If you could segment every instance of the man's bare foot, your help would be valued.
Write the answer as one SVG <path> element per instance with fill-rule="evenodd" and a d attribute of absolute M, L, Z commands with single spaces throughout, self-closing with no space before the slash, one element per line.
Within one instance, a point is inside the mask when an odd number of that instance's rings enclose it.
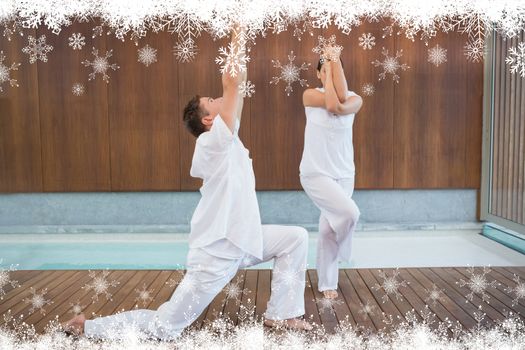
<path fill-rule="evenodd" d="M 338 294 L 336 290 L 325 290 L 327 291 L 323 291 L 323 294 L 324 298 L 330 299 L 334 299 L 338 297 Z"/>
<path fill-rule="evenodd" d="M 298 318 L 292 318 L 294 319 L 278 320 L 265 319 L 264 324 L 269 327 L 276 328 L 285 328 L 297 330 L 312 330 L 312 325 L 306 321 Z"/>
<path fill-rule="evenodd" d="M 84 331 L 84 324 L 86 320 L 85 316 L 84 314 L 80 314 L 75 316 L 66 322 L 61 324 L 65 332 L 71 335 L 79 336 L 83 335 Z"/>

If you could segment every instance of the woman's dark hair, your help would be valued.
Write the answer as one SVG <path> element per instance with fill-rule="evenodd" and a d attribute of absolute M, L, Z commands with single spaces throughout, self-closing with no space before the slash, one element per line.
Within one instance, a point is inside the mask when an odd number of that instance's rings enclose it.
<path fill-rule="evenodd" d="M 183 121 L 186 129 L 196 137 L 206 131 L 205 127 L 201 120 L 203 116 L 208 114 L 204 109 L 200 107 L 200 96 L 196 95 L 188 102 L 184 109 L 183 114 Z"/>

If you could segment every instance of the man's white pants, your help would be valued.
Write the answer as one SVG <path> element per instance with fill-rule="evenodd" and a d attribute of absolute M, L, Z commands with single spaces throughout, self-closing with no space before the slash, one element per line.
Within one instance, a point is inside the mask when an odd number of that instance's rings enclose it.
<path fill-rule="evenodd" d="M 321 211 L 319 222 L 319 233 L 317 247 L 316 267 L 318 275 L 318 288 L 320 292 L 327 290 L 337 290 L 338 278 L 338 261 L 350 261 L 352 239 L 360 214 L 358 207 L 351 197 L 354 189 L 354 178 L 334 179 L 327 176 L 301 176 L 301 184 L 307 195 Z"/>
<path fill-rule="evenodd" d="M 247 255 L 238 259 L 224 259 L 209 254 L 202 249 L 190 249 L 187 259 L 187 273 L 168 301 L 164 303 L 156 310 L 134 310 L 86 321 L 84 331 L 86 336 L 94 338 L 119 339 L 125 337 L 127 332 L 139 332 L 146 337 L 164 340 L 172 340 L 178 337 L 185 328 L 193 323 L 214 298 L 235 275 L 239 268 L 251 266 L 275 258 L 271 284 L 271 295 L 265 315 L 266 319 L 279 320 L 297 317 L 304 314 L 304 298 L 305 276 L 308 242 L 307 232 L 304 228 L 291 226 L 263 225 L 263 260 Z"/>

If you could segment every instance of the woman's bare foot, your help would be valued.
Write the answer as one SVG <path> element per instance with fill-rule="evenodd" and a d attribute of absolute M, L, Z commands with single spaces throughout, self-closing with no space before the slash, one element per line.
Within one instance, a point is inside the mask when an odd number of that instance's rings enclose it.
<path fill-rule="evenodd" d="M 294 319 L 278 320 L 265 319 L 264 324 L 269 327 L 276 328 L 285 328 L 297 330 L 312 330 L 312 325 L 306 321 L 298 318 L 292 318 Z"/>
<path fill-rule="evenodd" d="M 84 324 L 86 320 L 85 316 L 84 314 L 80 314 L 75 316 L 71 319 L 64 323 L 62 323 L 62 326 L 65 332 L 72 335 L 79 336 L 83 335 L 84 331 Z"/>
<path fill-rule="evenodd" d="M 323 294 L 324 298 L 330 299 L 334 299 L 338 297 L 338 294 L 336 290 L 325 290 L 327 291 L 323 291 Z"/>

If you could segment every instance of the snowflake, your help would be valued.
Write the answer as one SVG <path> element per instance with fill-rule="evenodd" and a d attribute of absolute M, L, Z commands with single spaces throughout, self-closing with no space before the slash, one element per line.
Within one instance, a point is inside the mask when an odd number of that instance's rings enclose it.
<path fill-rule="evenodd" d="M 112 49 L 106 52 L 105 56 L 101 57 L 98 56 L 98 50 L 93 47 L 92 53 L 95 57 L 92 62 L 87 60 L 81 62 L 85 67 L 92 66 L 93 68 L 93 72 L 89 74 L 89 80 L 95 79 L 97 73 L 103 75 L 103 80 L 107 83 L 109 83 L 109 77 L 107 74 L 107 70 L 110 68 L 116 70 L 120 68 L 116 63 L 110 64 L 107 59 L 112 56 Z"/>
<path fill-rule="evenodd" d="M 0 300 L 2 300 L 6 293 L 4 289 L 7 285 L 11 285 L 12 288 L 16 288 L 20 286 L 16 280 L 12 280 L 10 276 L 10 272 L 15 271 L 15 266 L 11 265 L 8 269 L 0 268 Z M 1 69 L 2 67 L 0 64 L 0 72 L 1 74 Z M 2 260 L 0 260 L 0 265 L 2 262 Z M 0 63 L 1 61 L 1 55 L 0 57 Z"/>
<path fill-rule="evenodd" d="M 467 58 L 468 61 L 474 62 L 478 62 L 482 60 L 484 55 L 485 45 L 483 41 L 475 40 L 473 41 L 468 41 L 465 46 L 464 49 L 464 53 Z"/>
<path fill-rule="evenodd" d="M 237 48 L 233 43 L 229 43 L 228 48 L 220 47 L 219 49 L 219 53 L 221 56 L 215 58 L 215 63 L 221 65 L 220 72 L 223 74 L 228 71 L 230 75 L 234 77 L 239 73 L 245 72 L 247 69 L 246 64 L 250 61 L 250 57 L 246 55 L 243 51 L 243 45 L 239 45 Z"/>
<path fill-rule="evenodd" d="M 141 290 L 136 290 L 134 291 L 138 293 L 138 295 L 135 299 L 136 302 L 141 302 L 144 307 L 148 305 L 153 299 L 153 298 L 151 295 L 151 291 L 147 290 L 146 288 L 146 284 L 144 284 Z"/>
<path fill-rule="evenodd" d="M 382 29 L 383 33 L 382 38 L 386 38 L 388 36 L 392 36 L 393 34 L 393 25 L 388 25 L 390 26 L 387 26 Z"/>
<path fill-rule="evenodd" d="M 335 60 L 339 59 L 339 56 L 344 47 L 335 44 L 336 37 L 337 36 L 333 35 L 326 39 L 322 36 L 318 36 L 318 45 L 312 49 L 312 52 L 316 53 L 320 55 L 322 61 L 327 58 L 331 60 Z"/>
<path fill-rule="evenodd" d="M 32 305 L 28 312 L 31 314 L 36 310 L 38 309 L 42 315 L 45 315 L 45 308 L 44 310 L 45 305 L 49 305 L 53 304 L 53 302 L 45 299 L 44 296 L 47 292 L 47 288 L 43 289 L 40 293 L 36 293 L 36 292 L 32 286 L 29 291 L 32 293 L 32 297 L 24 299 L 24 303 L 25 302 Z"/>
<path fill-rule="evenodd" d="M 97 276 L 97 273 L 94 271 L 89 271 L 88 273 L 90 278 L 92 278 L 92 281 L 81 288 L 94 291 L 94 295 L 92 296 L 92 300 L 97 301 L 100 294 L 104 294 L 107 300 L 112 300 L 112 295 L 109 291 L 109 288 L 117 286 L 119 282 L 114 280 L 112 281 L 108 281 L 107 278 L 110 272 L 105 270 L 100 273 L 102 274 Z"/>
<path fill-rule="evenodd" d="M 402 50 L 396 52 L 396 57 L 390 56 L 389 57 L 388 50 L 383 47 L 382 51 L 382 55 L 385 56 L 384 61 L 375 60 L 372 63 L 374 66 L 383 68 L 383 72 L 379 74 L 379 81 L 385 79 L 387 73 L 392 75 L 392 80 L 399 84 L 399 77 L 397 74 L 398 68 L 404 71 L 410 68 L 407 64 L 400 64 L 398 60 L 402 55 Z"/>
<path fill-rule="evenodd" d="M 519 71 L 520 75 L 525 78 L 525 42 L 520 42 L 517 47 L 511 47 L 508 52 L 508 55 L 505 60 L 506 64 L 510 65 L 510 72 L 513 74 Z"/>
<path fill-rule="evenodd" d="M 399 273 L 398 269 L 394 270 L 394 271 L 392 276 L 387 276 L 383 271 L 379 270 L 379 274 L 383 281 L 382 285 L 378 284 L 372 287 L 376 291 L 383 289 L 386 294 L 382 298 L 383 303 L 387 302 L 391 294 L 395 295 L 396 299 L 403 300 L 400 292 L 398 291 L 399 287 L 406 287 L 409 282 L 403 280 L 398 282 L 397 277 L 401 273 Z"/>
<path fill-rule="evenodd" d="M 441 300 L 444 295 L 442 290 L 438 289 L 436 285 L 434 283 L 431 290 L 427 290 L 425 291 L 429 294 L 425 300 L 426 303 L 430 303 L 433 307 L 434 306 L 438 303 L 437 302 Z"/>
<path fill-rule="evenodd" d="M 272 60 L 273 66 L 276 68 L 281 69 L 280 75 L 272 78 L 271 84 L 277 84 L 281 80 L 286 81 L 287 85 L 285 89 L 288 97 L 293 90 L 291 84 L 298 81 L 302 87 L 308 86 L 306 79 L 300 79 L 300 72 L 303 70 L 307 70 L 310 65 L 309 63 L 304 63 L 300 66 L 296 66 L 292 63 L 295 59 L 295 56 L 292 50 L 288 56 L 289 61 L 286 65 L 282 65 L 279 60 Z"/>
<path fill-rule="evenodd" d="M 523 298 L 525 299 L 525 282 L 520 282 L 520 277 L 514 274 L 513 281 L 517 282 L 516 283 L 516 286 L 512 288 L 508 287 L 504 290 L 509 293 L 513 293 L 517 296 L 513 299 L 512 303 L 513 308 L 514 306 L 518 305 L 518 301 Z"/>
<path fill-rule="evenodd" d="M 142 63 L 147 67 L 151 64 L 155 62 L 157 62 L 157 50 L 153 48 L 148 45 L 147 45 L 142 48 L 138 50 L 138 62 Z"/>
<path fill-rule="evenodd" d="M 227 284 L 224 288 L 224 291 L 227 299 L 234 299 L 237 303 L 240 302 L 240 298 L 243 294 L 247 294 L 251 292 L 249 290 L 245 288 L 241 288 L 240 283 L 243 282 L 239 279 L 238 278 L 235 282 L 231 282 Z"/>
<path fill-rule="evenodd" d="M 253 320 L 253 318 L 255 314 L 255 310 L 256 308 L 253 302 L 250 298 L 248 298 L 246 304 L 247 305 L 242 304 L 238 313 L 238 319 L 242 322 L 246 321 L 247 320 Z"/>
<path fill-rule="evenodd" d="M 301 41 L 301 37 L 304 33 L 308 33 L 311 36 L 313 36 L 313 25 L 311 21 L 312 20 L 305 20 L 303 21 L 302 22 L 302 28 L 299 27 L 297 23 L 298 22 L 294 23 L 294 27 L 295 27 L 292 35 L 296 37 L 298 41 Z"/>
<path fill-rule="evenodd" d="M 362 93 L 366 96 L 372 96 L 375 92 L 375 88 L 373 84 L 371 83 L 365 83 L 362 87 Z"/>
<path fill-rule="evenodd" d="M 428 52 L 428 62 L 430 62 L 436 66 L 438 66 L 443 63 L 447 61 L 447 50 L 443 48 L 438 45 L 434 47 L 429 49 Z"/>
<path fill-rule="evenodd" d="M 474 267 L 468 267 L 467 272 L 471 275 L 468 281 L 462 280 L 461 278 L 459 282 L 455 282 L 461 287 L 467 286 L 472 291 L 466 295 L 466 302 L 473 300 L 474 294 L 479 294 L 484 302 L 489 303 L 490 296 L 486 293 L 486 289 L 490 287 L 495 288 L 499 283 L 495 280 L 489 283 L 485 277 L 490 271 L 490 269 L 486 267 L 483 267 L 483 272 L 476 275 Z"/>
<path fill-rule="evenodd" d="M 39 60 L 46 62 L 48 61 L 47 57 L 47 53 L 53 50 L 53 46 L 47 45 L 45 35 L 42 35 L 38 40 L 32 36 L 28 36 L 28 40 L 29 44 L 21 50 L 22 52 L 29 55 L 29 62 L 32 64 Z"/>
<path fill-rule="evenodd" d="M 71 308 L 69 312 L 69 313 L 73 313 L 74 315 L 78 315 L 82 313 L 82 312 L 86 306 L 85 305 L 81 305 L 78 299 L 76 303 L 70 303 Z"/>
<path fill-rule="evenodd" d="M 102 36 L 103 32 L 103 27 L 101 26 L 97 26 L 95 27 L 94 27 L 92 31 L 93 31 L 92 38 L 94 38 L 98 36 Z"/>
<path fill-rule="evenodd" d="M 370 301 L 367 301 L 361 308 L 358 312 L 359 314 L 363 314 L 363 315 L 367 314 L 369 315 L 373 315 L 375 314 L 376 306 L 370 303 Z"/>
<path fill-rule="evenodd" d="M 324 297 L 320 299 L 315 301 L 319 308 L 319 311 L 323 313 L 328 312 L 330 312 L 330 314 L 335 315 L 335 311 L 334 306 L 343 304 L 342 303 L 342 301 L 338 299 L 326 298 L 324 298 Z"/>
<path fill-rule="evenodd" d="M 252 97 L 252 96 L 255 92 L 255 86 L 249 81 L 243 81 L 239 86 L 239 94 L 241 94 L 243 98 L 248 97 Z"/>
<path fill-rule="evenodd" d="M 189 62 L 194 59 L 196 55 L 198 50 L 194 42 L 191 38 L 188 38 L 183 41 L 179 41 L 179 43 L 173 47 L 173 52 L 179 61 L 180 62 Z"/>
<path fill-rule="evenodd" d="M 84 94 L 85 90 L 85 88 L 83 84 L 79 83 L 75 83 L 72 88 L 72 93 L 76 96 L 80 96 Z"/>
<path fill-rule="evenodd" d="M 182 280 L 185 274 L 183 269 L 177 269 L 176 268 L 175 273 L 180 277 L 176 279 L 171 278 L 167 281 L 164 283 L 166 284 L 172 288 L 177 286 Z"/>
<path fill-rule="evenodd" d="M 85 44 L 85 37 L 80 33 L 73 33 L 72 36 L 69 37 L 69 46 L 73 48 L 73 50 L 81 50 Z"/>
<path fill-rule="evenodd" d="M 18 87 L 18 83 L 15 79 L 11 79 L 10 74 L 9 72 L 13 70 L 17 70 L 20 65 L 20 63 L 14 63 L 10 66 L 12 67 L 7 66 L 3 63 L 5 59 L 4 52 L 0 50 L 0 92 L 4 91 L 2 88 L 2 84 L 8 81 L 12 88 L 14 86 Z"/>
<path fill-rule="evenodd" d="M 374 45 L 375 47 L 375 37 L 370 33 L 363 33 L 362 36 L 359 37 L 359 47 L 360 45 L 363 49 L 364 50 L 371 50 Z"/>

